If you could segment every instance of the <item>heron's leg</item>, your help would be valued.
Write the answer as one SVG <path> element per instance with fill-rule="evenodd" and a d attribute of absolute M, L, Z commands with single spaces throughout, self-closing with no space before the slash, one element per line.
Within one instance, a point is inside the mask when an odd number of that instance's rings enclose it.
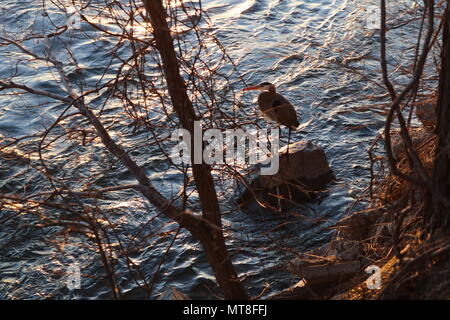
<path fill-rule="evenodd" d="M 281 138 L 281 128 L 279 124 L 278 126 L 279 136 L 278 137 L 279 145 L 278 149 L 280 149 L 281 141 L 282 143 Z"/>
<path fill-rule="evenodd" d="M 279 186 L 277 186 L 276 188 L 277 194 L 278 208 L 277 212 L 278 211 L 280 214 L 282 210 L 281 202 Z"/>
<path fill-rule="evenodd" d="M 289 163 L 289 153 L 290 155 L 289 150 L 290 141 L 291 133 L 291 128 L 288 128 L 289 132 L 288 135 L 288 140 L 287 144 L 288 142 L 287 149 L 287 160 Z"/>

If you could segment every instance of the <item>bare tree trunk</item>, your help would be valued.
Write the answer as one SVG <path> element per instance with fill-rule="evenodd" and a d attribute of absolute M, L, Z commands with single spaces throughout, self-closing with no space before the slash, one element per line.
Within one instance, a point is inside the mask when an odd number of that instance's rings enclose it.
<path fill-rule="evenodd" d="M 443 41 L 441 56 L 441 66 L 439 82 L 438 97 L 436 108 L 437 116 L 437 124 L 436 131 L 438 138 L 434 162 L 432 178 L 432 184 L 433 188 L 428 200 L 427 221 L 430 225 L 432 231 L 439 229 L 445 230 L 445 232 L 450 233 L 450 129 L 450 34 L 450 22 L 449 3 L 448 1 L 444 16 L 442 41 Z"/>
<path fill-rule="evenodd" d="M 194 164 L 193 158 L 193 154 L 191 151 L 191 158 L 193 165 L 193 174 L 200 200 L 203 214 L 203 218 L 218 228 L 211 228 L 204 234 L 199 234 L 195 235 L 202 244 L 209 262 L 215 274 L 215 276 L 224 294 L 226 299 L 244 299 L 248 298 L 246 291 L 239 280 L 232 264 L 231 258 L 227 251 L 223 235 L 220 208 L 211 172 L 210 166 L 203 164 Z M 197 118 L 191 101 L 188 96 L 186 86 L 181 76 L 179 65 L 166 17 L 166 12 L 161 0 L 144 0 L 144 4 L 147 12 L 149 14 L 157 47 L 162 59 L 165 76 L 169 92 L 175 112 L 180 120 L 181 126 L 189 131 L 193 138 L 194 128 L 194 122 Z"/>

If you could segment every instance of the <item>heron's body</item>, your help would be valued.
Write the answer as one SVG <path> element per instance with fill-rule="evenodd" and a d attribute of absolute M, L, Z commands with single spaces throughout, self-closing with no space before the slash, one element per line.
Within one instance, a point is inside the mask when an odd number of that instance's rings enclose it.
<path fill-rule="evenodd" d="M 291 131 L 297 129 L 299 125 L 297 114 L 293 105 L 285 98 L 281 95 L 277 93 L 274 85 L 268 82 L 265 82 L 255 86 L 244 88 L 244 91 L 255 90 L 262 91 L 258 97 L 258 106 L 262 113 L 268 118 L 274 121 L 279 125 L 283 125 L 289 128 L 289 133 L 287 151 L 289 157 L 289 146 Z"/>
<path fill-rule="evenodd" d="M 259 108 L 264 115 L 271 120 L 272 120 L 293 130 L 295 130 L 299 125 L 299 123 L 295 109 L 291 103 L 285 98 L 281 95 L 275 92 L 275 90 L 265 91 L 260 94 L 258 98 L 258 104 Z"/>
<path fill-rule="evenodd" d="M 258 104 L 259 108 L 264 115 L 268 118 L 276 122 L 280 125 L 283 125 L 287 127 L 291 130 L 295 130 L 299 125 L 299 123 L 295 109 L 291 103 L 285 98 L 281 95 L 277 93 L 274 85 L 268 82 L 265 82 L 255 86 L 244 88 L 244 91 L 257 90 L 262 91 L 258 97 Z"/>

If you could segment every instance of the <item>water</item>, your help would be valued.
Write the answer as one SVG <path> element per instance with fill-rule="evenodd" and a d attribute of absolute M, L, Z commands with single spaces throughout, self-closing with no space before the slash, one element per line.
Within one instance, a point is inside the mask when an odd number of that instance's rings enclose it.
<path fill-rule="evenodd" d="M 369 95 L 371 104 L 383 102 L 383 90 L 371 81 L 378 81 L 378 38 L 375 31 L 366 29 L 363 7 L 371 5 L 372 1 L 311 1 L 253 0 L 243 1 L 203 0 L 203 8 L 211 19 L 213 33 L 223 44 L 245 82 L 251 85 L 269 80 L 295 105 L 305 132 L 295 134 L 292 139 L 306 139 L 323 147 L 337 178 L 319 200 L 293 208 L 287 217 L 272 215 L 261 217 L 233 210 L 237 196 L 236 185 L 230 184 L 234 194 L 221 194 L 221 205 L 227 213 L 224 218 L 228 243 L 237 269 L 250 293 L 257 296 L 268 282 L 270 295 L 297 280 L 284 270 L 283 265 L 298 252 L 313 248 L 326 242 L 332 234 L 331 228 L 366 185 L 369 177 L 367 149 L 373 138 L 383 125 L 383 114 L 367 108 Z M 54 241 L 58 228 L 39 229 L 31 226 L 32 219 L 25 214 L 13 215 L 17 208 L 1 208 L 1 218 L 13 217 L 2 223 L 0 237 L 0 297 L 5 299 L 20 298 L 110 298 L 109 288 L 102 278 L 103 272 L 98 255 L 84 238 L 66 237 L 66 245 L 63 249 L 59 241 Z M 114 213 L 112 220 L 121 224 L 121 231 L 124 235 L 134 233 L 141 228 L 153 235 L 136 254 L 129 255 L 150 280 L 177 229 L 175 224 L 161 219 L 146 225 L 156 213 L 138 194 L 131 191 L 120 191 L 99 204 Z M 198 244 L 186 232 L 180 231 L 161 268 L 152 298 L 167 297 L 171 286 L 194 298 L 214 298 L 217 289 L 211 272 Z M 55 160 L 48 164 L 56 175 L 62 168 L 67 172 L 73 187 L 82 187 L 86 181 L 99 188 L 122 182 L 133 183 L 132 177 L 95 143 L 89 146 L 61 142 L 53 145 L 47 153 Z M 52 123 L 63 109 L 59 103 L 48 103 L 48 99 L 26 96 L 16 97 L 0 96 L 0 137 L 18 137 L 31 134 Z M 88 40 L 74 33 L 72 44 L 87 86 L 113 77 L 101 73 L 108 58 L 110 45 L 108 37 Z M 0 178 L 0 193 L 20 193 L 26 185 L 27 192 L 39 192 L 49 186 L 44 177 L 25 160 L 1 161 Z M 13 68 L 17 55 L 0 46 L 0 80 L 16 72 L 19 80 L 31 86 L 61 94 L 61 90 L 55 82 L 56 75 L 43 63 L 34 62 L 26 67 Z M 147 171 L 156 187 L 168 198 L 173 194 L 173 184 L 179 183 L 180 174 L 168 168 L 166 162 L 150 148 L 144 149 L 135 148 L 131 153 Z M 38 4 L 31 6 L 20 1 L 2 1 L 2 10 L 15 15 L 4 14 L 2 24 L 14 30 L 33 25 L 36 29 L 45 28 L 37 14 L 41 9 Z M 112 126 L 113 138 L 128 146 L 146 142 L 146 133 L 130 134 L 133 128 L 124 116 L 117 116 L 113 111 L 119 106 L 111 105 L 102 121 Z M 142 298 L 143 294 L 129 275 L 125 263 L 119 262 L 116 268 L 120 286 L 126 298 Z M 62 276 L 69 263 L 79 262 L 83 272 L 82 290 L 68 291 Z M 255 108 L 256 95 L 239 95 L 245 112 L 260 117 Z M 48 7 L 56 22 L 61 19 L 57 9 Z M 100 161 L 102 168 L 91 166 L 92 161 Z M 38 51 L 42 43 L 28 44 Z M 154 120 L 162 116 L 156 111 L 151 116 Z M 343 64 L 353 67 L 359 73 L 351 72 Z M 70 76 L 81 81 L 74 69 Z M 168 236 L 154 237 L 159 232 L 167 232 Z M 242 86 L 241 82 L 234 80 L 234 86 Z M 81 123 L 79 118 L 75 118 L 74 126 Z M 99 106 L 106 99 L 99 96 Z M 123 242 L 130 239 L 123 235 Z"/>

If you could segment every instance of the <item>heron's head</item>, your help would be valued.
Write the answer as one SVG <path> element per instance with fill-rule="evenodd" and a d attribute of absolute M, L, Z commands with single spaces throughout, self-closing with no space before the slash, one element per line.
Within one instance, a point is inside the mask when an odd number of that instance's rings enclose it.
<path fill-rule="evenodd" d="M 260 91 L 275 91 L 275 87 L 272 83 L 266 82 L 264 82 L 256 86 L 250 86 L 243 89 L 243 91 L 259 90 Z"/>

